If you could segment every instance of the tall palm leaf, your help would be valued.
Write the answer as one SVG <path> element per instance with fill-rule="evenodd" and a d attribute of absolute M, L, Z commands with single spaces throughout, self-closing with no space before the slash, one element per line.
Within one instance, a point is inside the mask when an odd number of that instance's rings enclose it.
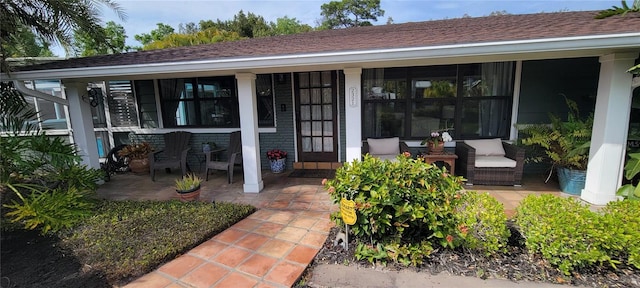
<path fill-rule="evenodd" d="M 113 10 L 122 21 L 127 17 L 119 5 L 112 0 L 1 0 L 0 5 L 0 41 L 5 42 L 18 32 L 18 27 L 23 25 L 32 29 L 35 34 L 48 42 L 58 44 L 65 48 L 68 55 L 71 50 L 72 40 L 74 31 L 81 31 L 89 34 L 99 43 L 106 43 L 104 30 L 101 26 L 100 13 L 103 6 Z M 2 52 L 2 68 L 7 68 L 4 61 L 6 53 Z"/>

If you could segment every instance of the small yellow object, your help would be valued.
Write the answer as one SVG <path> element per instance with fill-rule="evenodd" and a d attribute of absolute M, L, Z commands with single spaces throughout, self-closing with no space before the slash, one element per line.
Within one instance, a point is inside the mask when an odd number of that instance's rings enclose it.
<path fill-rule="evenodd" d="M 346 198 L 342 198 L 340 202 L 340 210 L 342 217 L 343 221 L 348 225 L 352 225 L 356 223 L 357 218 L 355 210 L 355 202 L 352 200 L 347 200 Z"/>

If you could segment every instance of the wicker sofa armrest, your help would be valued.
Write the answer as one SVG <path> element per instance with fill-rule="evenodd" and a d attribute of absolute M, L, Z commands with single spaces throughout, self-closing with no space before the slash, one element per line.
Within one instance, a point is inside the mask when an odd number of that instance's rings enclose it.
<path fill-rule="evenodd" d="M 456 160 L 456 174 L 460 175 L 467 179 L 468 183 L 473 183 L 475 179 L 475 167 L 476 153 L 476 149 L 462 141 L 456 143 L 456 154 L 458 157 Z"/>

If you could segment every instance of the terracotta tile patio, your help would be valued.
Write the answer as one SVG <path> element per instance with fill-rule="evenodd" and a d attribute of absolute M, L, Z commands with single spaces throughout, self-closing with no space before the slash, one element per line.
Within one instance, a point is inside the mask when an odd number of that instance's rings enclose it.
<path fill-rule="evenodd" d="M 235 183 L 227 184 L 225 175 L 221 173 L 204 182 L 201 197 L 202 201 L 220 201 L 250 204 L 259 208 L 255 213 L 186 253 L 130 283 L 126 287 L 291 287 L 302 274 L 324 243 L 333 224 L 329 219 L 329 214 L 337 208 L 331 201 L 317 178 L 288 178 L 287 173 L 277 174 L 263 172 L 264 190 L 257 194 L 246 194 L 242 192 L 242 174 L 236 172 Z M 114 177 L 98 189 L 98 197 L 115 200 L 167 200 L 175 198 L 173 184 L 177 174 L 157 173 L 155 182 L 150 181 L 150 175 L 121 174 Z M 541 179 L 526 178 L 522 187 L 508 187 L 466 186 L 467 190 L 486 191 L 504 204 L 507 215 L 512 215 L 519 201 L 529 194 L 555 193 L 559 195 L 557 184 L 544 184 Z"/>

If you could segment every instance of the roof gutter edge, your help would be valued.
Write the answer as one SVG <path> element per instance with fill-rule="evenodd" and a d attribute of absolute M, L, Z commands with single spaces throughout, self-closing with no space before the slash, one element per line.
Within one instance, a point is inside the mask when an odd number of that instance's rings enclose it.
<path fill-rule="evenodd" d="M 3 73 L 1 77 L 19 80 L 48 79 L 75 79 L 156 74 L 187 73 L 194 72 L 288 67 L 297 66 L 302 66 L 356 63 L 421 59 L 431 59 L 470 56 L 483 56 L 513 54 L 538 53 L 611 49 L 623 49 L 628 48 L 640 50 L 640 33 L 627 33 L 623 34 L 525 40 L 479 43 L 384 49 L 289 55 L 190 61 L 184 62 L 170 62 L 147 64 L 91 67 L 13 72 L 10 77 Z"/>

